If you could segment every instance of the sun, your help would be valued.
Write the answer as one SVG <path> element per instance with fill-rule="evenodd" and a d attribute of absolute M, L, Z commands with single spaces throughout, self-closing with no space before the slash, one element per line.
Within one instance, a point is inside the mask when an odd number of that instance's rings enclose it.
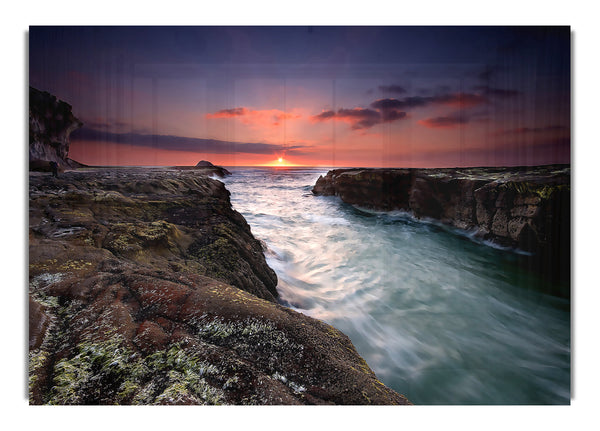
<path fill-rule="evenodd" d="M 277 157 L 271 161 L 261 166 L 283 167 L 289 167 L 296 166 L 296 165 L 292 163 L 287 159 L 283 157 Z"/>

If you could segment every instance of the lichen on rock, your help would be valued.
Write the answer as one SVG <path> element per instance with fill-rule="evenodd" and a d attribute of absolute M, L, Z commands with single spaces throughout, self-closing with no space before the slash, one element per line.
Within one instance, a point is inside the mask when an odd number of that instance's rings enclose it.
<path fill-rule="evenodd" d="M 232 209 L 229 194 L 222 183 L 190 170 L 91 169 L 67 172 L 55 179 L 35 174 L 30 175 L 30 295 L 34 308 L 30 345 L 30 404 L 365 404 L 407 404 L 408 400 L 380 383 L 346 336 L 325 324 L 277 304 L 276 275 L 266 264 L 261 243 L 253 237 L 244 218 Z"/>

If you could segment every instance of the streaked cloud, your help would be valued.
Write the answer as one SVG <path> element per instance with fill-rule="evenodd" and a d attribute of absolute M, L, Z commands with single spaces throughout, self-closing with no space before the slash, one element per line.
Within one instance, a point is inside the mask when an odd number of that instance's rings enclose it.
<path fill-rule="evenodd" d="M 348 122 L 353 130 L 363 129 L 372 127 L 376 124 L 382 122 L 382 117 L 380 113 L 374 110 L 361 108 L 346 109 L 342 108 L 337 111 L 336 118 Z"/>
<path fill-rule="evenodd" d="M 385 99 L 379 99 L 371 103 L 370 106 L 376 109 L 385 110 L 411 109 L 425 106 L 431 103 L 431 97 L 417 96 L 413 96 L 402 99 L 387 98 Z"/>
<path fill-rule="evenodd" d="M 324 111 L 319 114 L 313 116 L 310 118 L 314 121 L 321 121 L 331 119 L 335 117 L 336 115 L 335 111 L 331 110 L 326 110 L 328 111 Z"/>
<path fill-rule="evenodd" d="M 452 128 L 468 123 L 468 118 L 463 115 L 462 116 L 456 115 L 452 115 L 450 116 L 443 116 L 425 119 L 418 121 L 418 124 L 422 125 L 429 128 Z"/>
<path fill-rule="evenodd" d="M 356 107 L 351 109 L 341 108 L 336 112 L 331 110 L 324 111 L 317 115 L 311 117 L 311 121 L 316 122 L 324 121 L 332 119 L 345 122 L 350 124 L 352 130 L 360 130 L 370 128 L 378 124 L 392 122 L 406 117 L 407 113 L 395 110 L 378 110 Z"/>
<path fill-rule="evenodd" d="M 466 109 L 488 103 L 488 98 L 480 94 L 470 93 L 451 93 L 434 96 L 412 96 L 400 99 L 394 98 L 384 98 L 375 100 L 369 105 L 371 109 L 358 107 L 349 109 L 341 108 L 336 112 L 331 110 L 325 111 L 311 117 L 312 122 L 317 122 L 329 120 L 337 120 L 344 121 L 350 124 L 353 130 L 367 129 L 381 123 L 388 123 L 407 118 L 407 110 L 415 109 L 432 105 L 443 105 L 459 109 Z M 438 117 L 424 120 L 420 124 L 430 127 L 452 127 L 458 124 L 463 124 L 467 122 L 466 117 L 463 115 L 459 116 Z"/>
<path fill-rule="evenodd" d="M 214 113 L 210 113 L 206 114 L 206 117 L 211 119 L 220 118 L 230 118 L 234 117 L 247 115 L 249 109 L 242 107 L 237 108 L 225 109 L 218 111 Z"/>
<path fill-rule="evenodd" d="M 84 127 L 72 133 L 71 138 L 72 142 L 98 142 L 124 144 L 141 147 L 146 147 L 155 150 L 159 149 L 173 151 L 200 152 L 220 154 L 228 154 L 235 152 L 253 154 L 271 154 L 284 151 L 293 152 L 298 155 L 304 154 L 300 150 L 310 148 L 306 145 L 292 145 L 288 146 L 262 143 L 256 143 L 225 141 L 220 140 L 166 135 L 127 133 L 115 133 Z"/>
<path fill-rule="evenodd" d="M 546 125 L 548 126 L 536 127 L 524 127 L 497 131 L 493 134 L 497 136 L 508 135 L 536 135 L 546 133 L 569 132 L 571 128 L 561 125 Z"/>
<path fill-rule="evenodd" d="M 433 96 L 413 96 L 400 99 L 391 98 L 383 99 L 379 99 L 371 103 L 370 106 L 377 109 L 413 109 L 430 105 L 437 104 L 445 105 L 457 108 L 468 108 L 484 104 L 488 102 L 488 98 L 480 94 L 472 93 L 452 93 Z"/>
<path fill-rule="evenodd" d="M 515 97 L 521 94 L 521 92 L 516 90 L 508 89 L 498 88 L 487 86 L 476 86 L 474 89 L 488 96 L 500 98 L 506 98 Z"/>
<path fill-rule="evenodd" d="M 456 93 L 445 95 L 432 97 L 432 103 L 437 103 L 457 108 L 468 108 L 484 104 L 488 102 L 488 98 L 483 95 L 479 94 L 467 93 Z"/>
<path fill-rule="evenodd" d="M 300 114 L 293 112 L 285 112 L 278 109 L 261 110 L 257 110 L 245 107 L 237 107 L 235 108 L 225 109 L 212 113 L 205 114 L 207 119 L 239 118 L 242 123 L 249 126 L 268 127 L 279 126 L 282 121 L 302 118 Z"/>

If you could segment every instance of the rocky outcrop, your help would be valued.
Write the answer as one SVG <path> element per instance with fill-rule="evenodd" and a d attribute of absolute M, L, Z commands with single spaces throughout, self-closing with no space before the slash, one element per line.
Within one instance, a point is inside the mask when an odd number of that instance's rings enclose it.
<path fill-rule="evenodd" d="M 200 173 L 211 176 L 215 176 L 221 178 L 231 175 L 231 172 L 221 166 L 217 166 L 208 161 L 202 160 L 194 166 L 176 166 L 175 168 L 179 170 L 193 170 Z"/>
<path fill-rule="evenodd" d="M 200 160 L 196 165 L 196 167 L 212 167 L 214 166 L 211 162 L 203 160 Z"/>
<path fill-rule="evenodd" d="M 71 132 L 82 126 L 82 122 L 75 118 L 71 111 L 72 107 L 49 93 L 40 91 L 29 86 L 29 164 L 30 170 L 51 172 L 50 162 L 56 162 L 60 169 L 82 167 L 83 165 L 68 158 Z"/>
<path fill-rule="evenodd" d="M 405 398 L 380 383 L 345 335 L 328 325 L 277 304 L 276 276 L 266 263 L 261 245 L 252 235 L 243 217 L 231 208 L 229 193 L 222 183 L 190 170 L 122 169 L 69 171 L 57 178 L 41 173 L 30 173 L 29 264 L 29 346 L 30 350 L 29 375 L 30 404 L 408 404 Z"/>
<path fill-rule="evenodd" d="M 504 246 L 529 252 L 532 256 L 527 258 L 527 263 L 537 271 L 550 278 L 570 280 L 570 168 L 564 164 L 533 167 L 433 169 L 344 169 L 332 170 L 324 177 L 319 178 L 313 189 L 313 194 L 338 196 L 346 203 L 378 210 L 403 210 L 420 219 L 432 219 L 453 227 L 476 232 L 477 236 Z M 569 290 L 562 289 L 551 293 L 568 297 Z"/>

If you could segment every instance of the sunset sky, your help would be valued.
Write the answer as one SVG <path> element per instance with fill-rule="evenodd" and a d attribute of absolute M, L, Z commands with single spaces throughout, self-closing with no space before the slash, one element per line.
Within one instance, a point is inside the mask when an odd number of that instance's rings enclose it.
<path fill-rule="evenodd" d="M 29 27 L 29 85 L 50 92 L 73 106 L 73 112 L 85 125 L 71 135 L 70 158 L 91 165 L 193 165 L 203 159 L 221 165 L 267 165 L 433 167 L 531 165 L 570 162 L 571 108 L 570 27 L 291 27 Z"/>

